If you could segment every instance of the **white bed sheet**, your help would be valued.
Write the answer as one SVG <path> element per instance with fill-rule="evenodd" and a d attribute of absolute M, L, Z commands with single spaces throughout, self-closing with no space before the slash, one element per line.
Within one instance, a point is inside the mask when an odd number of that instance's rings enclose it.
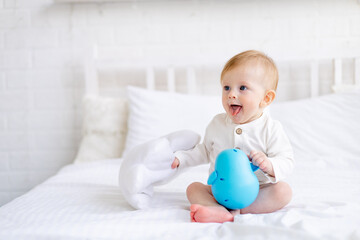
<path fill-rule="evenodd" d="M 189 205 L 185 195 L 185 190 L 188 184 L 194 181 L 206 182 L 208 170 L 206 165 L 195 167 L 181 174 L 170 183 L 156 188 L 153 204 L 154 208 L 146 210 L 134 210 L 124 199 L 118 186 L 118 174 L 122 159 L 112 159 L 89 163 L 79 163 L 66 166 L 56 175 L 19 198 L 0 208 L 0 239 L 12 240 L 29 239 L 238 239 L 360 239 L 360 177 L 359 173 L 360 163 L 360 91 L 355 93 L 331 95 L 318 98 L 276 104 L 271 107 L 271 114 L 282 122 L 294 148 L 296 163 L 294 173 L 287 180 L 293 188 L 293 198 L 289 205 L 277 212 L 257 215 L 249 214 L 236 216 L 234 222 L 221 224 L 213 223 L 190 223 Z"/>
<path fill-rule="evenodd" d="M 294 196 L 292 202 L 285 208 L 275 213 L 255 215 L 251 214 L 236 216 L 235 222 L 222 224 L 212 223 L 191 223 L 189 216 L 189 205 L 186 199 L 185 192 L 186 186 L 193 181 L 206 181 L 208 165 L 197 166 L 181 174 L 173 181 L 167 184 L 156 188 L 154 204 L 155 208 L 147 210 L 134 210 L 123 198 L 118 187 L 118 171 L 121 163 L 121 159 L 106 160 L 92 163 L 75 164 L 64 167 L 58 174 L 19 198 L 0 208 L 0 239 L 146 239 L 233 239 L 237 238 L 246 239 L 360 239 L 359 225 L 360 221 L 360 177 L 358 173 L 360 162 L 355 165 L 344 165 L 334 168 L 329 168 L 329 163 L 343 160 L 336 158 L 322 162 L 314 161 L 307 159 L 298 163 L 295 173 L 288 181 L 293 186 Z"/>

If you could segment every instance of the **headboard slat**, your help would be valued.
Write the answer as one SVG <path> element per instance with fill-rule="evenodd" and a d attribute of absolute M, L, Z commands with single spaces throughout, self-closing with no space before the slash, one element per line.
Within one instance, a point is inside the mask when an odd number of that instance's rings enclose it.
<path fill-rule="evenodd" d="M 360 86 L 360 58 L 355 58 L 354 65 L 355 63 L 354 70 L 354 77 L 355 81 L 354 82 L 356 86 Z"/>
<path fill-rule="evenodd" d="M 155 76 L 153 67 L 149 67 L 151 66 L 147 67 L 146 72 L 146 85 L 147 89 L 152 90 L 156 89 L 155 88 Z"/>
<path fill-rule="evenodd" d="M 99 93 L 99 87 L 97 70 L 96 66 L 89 61 L 88 60 L 85 66 L 85 77 L 86 81 L 85 86 L 85 94 L 88 95 L 93 95 L 97 96 Z"/>
<path fill-rule="evenodd" d="M 173 67 L 168 67 L 167 70 L 167 83 L 168 91 L 171 92 L 175 92 L 175 72 Z"/>
<path fill-rule="evenodd" d="M 337 58 L 337 59 L 334 60 L 334 85 L 337 86 L 341 86 L 342 84 L 342 60 Z"/>
<path fill-rule="evenodd" d="M 195 94 L 197 90 L 196 87 L 197 84 L 195 72 L 194 68 L 190 67 L 187 67 L 186 72 L 186 76 L 187 92 L 190 94 Z"/>
<path fill-rule="evenodd" d="M 311 63 L 311 73 L 310 81 L 311 97 L 314 97 L 319 96 L 319 64 L 317 60 L 313 60 Z"/>

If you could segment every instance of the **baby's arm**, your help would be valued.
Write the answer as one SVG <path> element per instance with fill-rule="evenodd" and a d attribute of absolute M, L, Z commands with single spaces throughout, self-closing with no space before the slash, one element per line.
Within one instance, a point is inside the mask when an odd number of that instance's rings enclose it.
<path fill-rule="evenodd" d="M 182 151 L 178 151 L 174 153 L 175 157 L 171 165 L 171 169 L 178 168 L 184 168 L 192 166 L 196 166 L 202 164 L 209 163 L 210 159 L 209 158 L 209 148 L 210 150 L 213 143 L 214 129 L 216 129 L 215 116 L 214 118 L 209 124 L 206 129 L 204 138 L 202 143 L 197 144 L 193 149 Z"/>
<path fill-rule="evenodd" d="M 175 157 L 171 165 L 171 168 L 174 169 L 180 167 L 187 167 L 194 166 L 206 163 L 208 163 L 208 156 L 205 144 L 201 143 L 202 144 L 197 144 L 193 149 L 184 151 L 178 151 L 175 153 Z"/>
<path fill-rule="evenodd" d="M 249 158 L 252 159 L 253 163 L 259 167 L 267 176 L 271 182 L 278 182 L 284 179 L 291 173 L 294 166 L 294 157 L 292 148 L 289 140 L 287 136 L 280 123 L 276 121 L 268 130 L 269 130 L 268 136 L 270 136 L 266 141 L 266 152 L 260 151 L 251 151 Z"/>
<path fill-rule="evenodd" d="M 255 166 L 259 166 L 260 169 L 265 173 L 266 173 L 272 177 L 276 177 L 275 176 L 272 163 L 268 158 L 264 152 L 252 150 L 250 153 L 249 157 L 252 162 Z"/>

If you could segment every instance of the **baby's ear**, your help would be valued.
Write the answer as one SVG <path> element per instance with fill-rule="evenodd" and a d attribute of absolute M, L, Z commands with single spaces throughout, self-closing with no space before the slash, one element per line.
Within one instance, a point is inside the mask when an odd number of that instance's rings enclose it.
<path fill-rule="evenodd" d="M 273 90 L 267 90 L 263 99 L 260 104 L 261 107 L 266 107 L 270 105 L 274 100 L 276 95 L 276 92 Z"/>

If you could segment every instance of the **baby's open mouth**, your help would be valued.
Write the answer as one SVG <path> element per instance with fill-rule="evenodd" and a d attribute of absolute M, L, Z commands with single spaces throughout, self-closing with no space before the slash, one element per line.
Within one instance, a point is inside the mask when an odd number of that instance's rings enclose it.
<path fill-rule="evenodd" d="M 230 107 L 230 111 L 233 116 L 237 115 L 240 111 L 242 107 L 242 106 L 234 104 L 231 104 Z"/>

